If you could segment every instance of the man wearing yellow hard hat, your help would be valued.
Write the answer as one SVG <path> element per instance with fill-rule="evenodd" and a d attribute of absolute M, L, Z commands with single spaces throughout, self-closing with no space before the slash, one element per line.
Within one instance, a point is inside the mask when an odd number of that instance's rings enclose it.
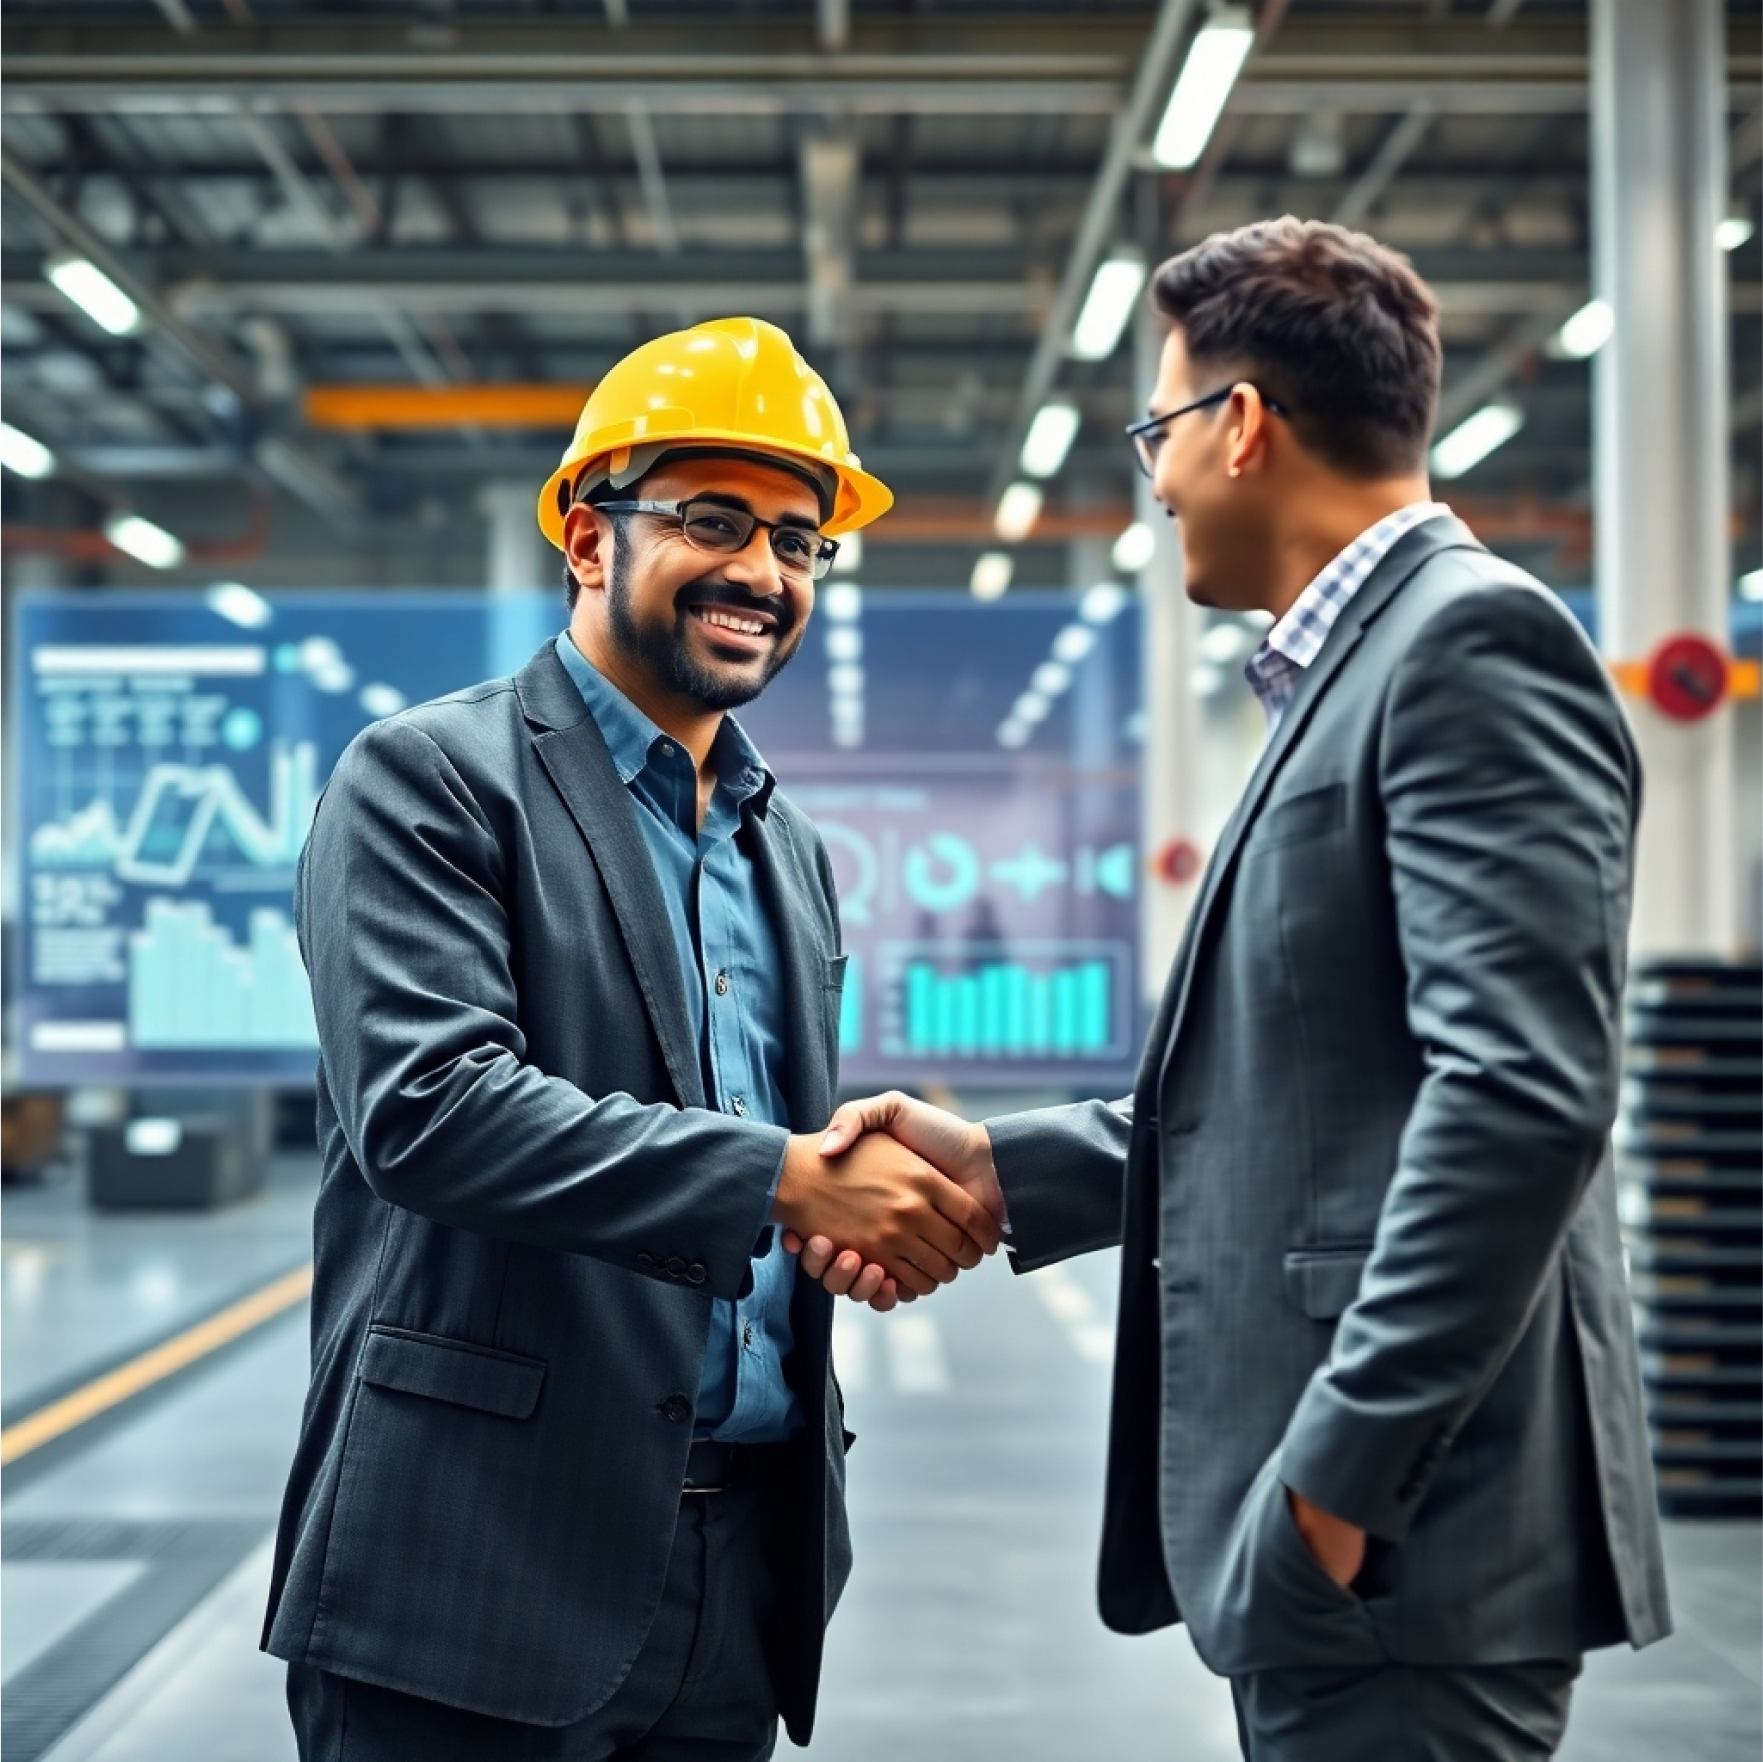
<path fill-rule="evenodd" d="M 541 527 L 567 558 L 569 626 L 519 673 L 381 720 L 337 764 L 302 860 L 295 902 L 320 1030 L 319 1124 L 325 1171 L 316 1213 L 313 1377 L 281 1526 L 264 1646 L 289 1662 L 289 1704 L 305 1762 L 481 1762 L 500 1757 L 738 1762 L 772 1755 L 780 1715 L 798 1744 L 812 1731 L 824 1626 L 849 1571 L 842 1408 L 830 1361 L 831 1298 L 784 1249 L 784 1230 L 856 1244 L 902 1296 L 926 1294 L 997 1246 L 997 1225 L 976 1200 L 884 1134 L 828 1159 L 819 1146 L 835 1097 L 842 952 L 828 854 L 728 711 L 756 695 L 797 650 L 839 539 L 887 510 L 890 492 L 859 466 L 834 397 L 778 328 L 730 318 L 650 341 L 605 375 L 538 502 Z"/>

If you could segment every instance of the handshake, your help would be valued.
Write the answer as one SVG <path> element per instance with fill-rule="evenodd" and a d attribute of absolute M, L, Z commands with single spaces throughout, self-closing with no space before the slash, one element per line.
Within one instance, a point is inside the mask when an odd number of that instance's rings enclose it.
<path fill-rule="evenodd" d="M 840 1107 L 822 1137 L 791 1137 L 770 1216 L 783 1227 L 785 1245 L 828 1290 L 885 1311 L 936 1289 L 998 1248 L 1005 1207 L 988 1136 L 982 1127 L 895 1091 Z"/>

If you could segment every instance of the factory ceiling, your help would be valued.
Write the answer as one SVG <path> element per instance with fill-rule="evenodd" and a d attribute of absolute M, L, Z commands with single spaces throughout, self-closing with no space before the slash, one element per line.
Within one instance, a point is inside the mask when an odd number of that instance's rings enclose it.
<path fill-rule="evenodd" d="M 1140 404 L 1131 331 L 1101 359 L 1074 359 L 1071 332 L 1098 263 L 1114 255 L 1155 259 L 1218 228 L 1285 211 L 1359 224 L 1410 255 L 1441 295 L 1447 346 L 1446 423 L 1497 395 L 1523 406 L 1524 428 L 1458 486 L 1488 539 L 1559 581 L 1586 579 L 1590 418 L 1588 364 L 1560 357 L 1559 328 L 1589 297 L 1586 20 L 1584 0 L 1261 0 L 1251 54 L 1196 164 L 1170 171 L 1152 147 L 1159 114 L 1207 9 L 1196 0 L 1091 0 L 1083 6 L 973 0 L 458 0 L 11 0 L 1 32 L 4 207 L 0 228 L 7 419 L 55 452 L 54 477 L 5 480 L 8 553 L 53 558 L 63 580 L 141 579 L 99 533 L 106 510 L 137 507 L 183 537 L 196 579 L 224 567 L 276 581 L 466 582 L 482 572 L 484 491 L 543 479 L 584 390 L 635 341 L 705 316 L 749 311 L 787 326 L 841 394 L 864 462 L 898 487 L 899 511 L 873 533 L 876 582 L 966 581 L 1037 408 L 1053 397 L 1077 408 L 1077 437 L 1019 554 L 1019 582 L 1068 580 L 1072 540 L 1103 541 L 1130 517 L 1131 469 L 1119 432 Z M 1731 251 L 1736 478 L 1742 525 L 1757 532 L 1759 240 Z M 1734 216 L 1755 216 L 1763 170 L 1763 31 L 1753 4 L 1731 5 L 1727 67 Z M 49 278 L 69 258 L 93 263 L 139 310 L 123 335 L 102 329 Z"/>

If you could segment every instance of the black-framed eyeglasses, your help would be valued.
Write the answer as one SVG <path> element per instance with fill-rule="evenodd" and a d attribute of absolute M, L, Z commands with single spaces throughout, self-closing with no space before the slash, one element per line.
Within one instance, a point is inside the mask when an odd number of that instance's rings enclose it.
<path fill-rule="evenodd" d="M 1218 405 L 1228 400 L 1237 385 L 1252 382 L 1236 381 L 1230 385 L 1169 412 L 1156 414 L 1126 426 L 1124 431 L 1131 442 L 1140 471 L 1148 478 L 1154 476 L 1157 456 L 1169 424 L 1187 414 Z M 1289 413 L 1280 402 L 1261 393 L 1263 405 L 1270 413 L 1283 417 Z"/>
<path fill-rule="evenodd" d="M 697 549 L 718 554 L 738 554 L 748 546 L 756 529 L 766 529 L 772 553 L 782 571 L 819 580 L 829 572 L 840 546 L 809 528 L 764 520 L 749 512 L 714 500 L 690 499 L 676 503 L 646 500 L 608 501 L 590 504 L 605 513 L 636 513 L 676 520 L 685 539 Z"/>

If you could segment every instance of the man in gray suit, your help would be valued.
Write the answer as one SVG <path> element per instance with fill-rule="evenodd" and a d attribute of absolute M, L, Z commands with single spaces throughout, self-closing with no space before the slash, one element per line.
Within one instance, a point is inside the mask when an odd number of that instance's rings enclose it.
<path fill-rule="evenodd" d="M 1434 301 L 1404 260 L 1342 229 L 1287 219 L 1215 237 L 1161 267 L 1153 295 L 1171 324 L 1150 416 L 1130 431 L 1162 505 L 1181 522 L 1189 594 L 1201 604 L 1274 619 L 1247 672 L 1271 728 L 1265 750 L 1210 863 L 1131 1097 L 968 1124 L 896 1095 L 836 1115 L 829 1151 L 871 1128 L 891 1131 L 1006 1214 L 1018 1271 L 1119 1242 L 1122 1282 L 1100 1594 L 1103 1619 L 1122 1633 L 1186 1621 L 1202 1659 L 1232 1681 L 1245 1754 L 1256 1762 L 1492 1762 L 1553 1754 L 1586 1649 L 1659 1639 L 1670 1627 L 1607 1138 L 1617 1103 L 1620 1011 L 1639 773 L 1629 733 L 1596 654 L 1558 602 L 1431 500 L 1424 467 L 1440 377 Z M 877 1293 L 884 1270 L 822 1238 L 804 1256 L 834 1290 Z"/>
<path fill-rule="evenodd" d="M 827 852 L 732 717 L 796 652 L 836 542 L 892 499 L 857 466 L 831 395 L 774 326 L 727 319 L 645 345 L 601 380 L 540 513 L 568 555 L 570 627 L 519 673 L 377 722 L 336 766 L 300 866 L 296 907 L 321 1040 L 312 1381 L 279 1537 L 264 1645 L 289 1663 L 289 1702 L 305 1762 L 755 1761 L 772 1754 L 779 1712 L 800 1744 L 811 1733 L 824 1626 L 849 1571 L 842 1406 L 830 1363 L 831 1299 L 783 1250 L 776 1224 L 850 1238 L 910 1294 L 925 1294 L 997 1245 L 991 1215 L 918 1157 L 884 1136 L 830 1160 L 818 1148 L 835 1093 L 842 953 Z"/>

